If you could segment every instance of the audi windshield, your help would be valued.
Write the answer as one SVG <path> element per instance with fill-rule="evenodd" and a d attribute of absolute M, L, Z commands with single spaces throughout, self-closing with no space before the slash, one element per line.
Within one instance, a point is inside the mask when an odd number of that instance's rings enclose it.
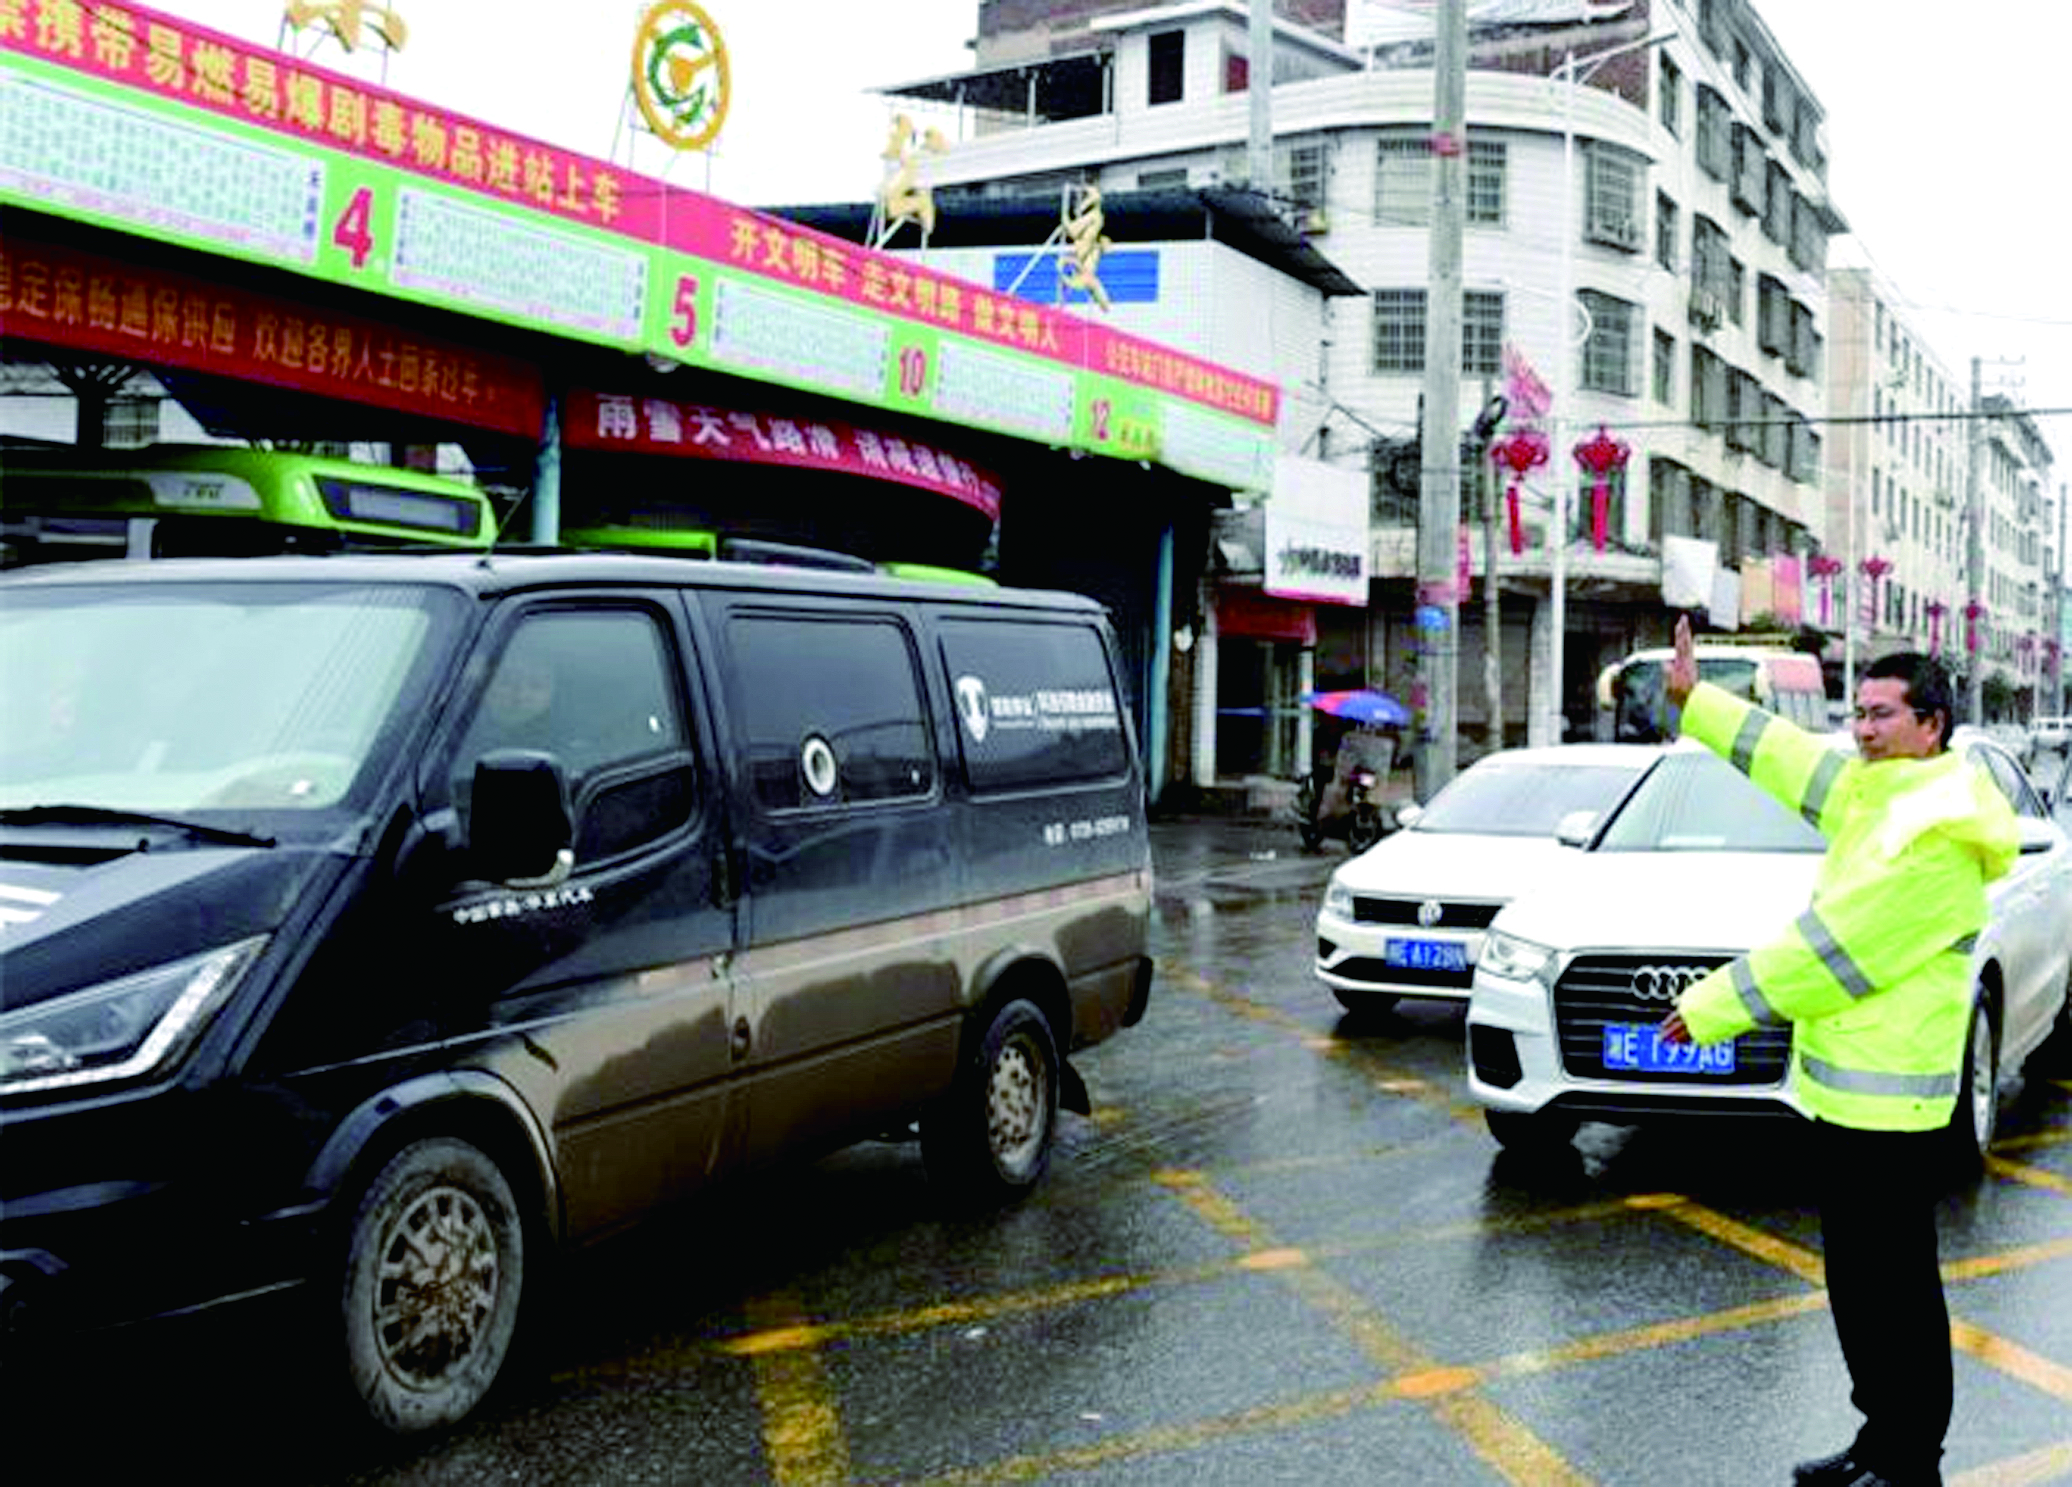
<path fill-rule="evenodd" d="M 1782 806 L 1727 763 L 1706 751 L 1678 750 L 1665 754 L 1606 826 L 1594 849 L 1604 852 L 1661 852 L 1706 851 L 1819 853 L 1825 849 L 1826 839 L 1811 825 Z"/>
<path fill-rule="evenodd" d="M 1572 756 L 1563 750 L 1535 751 L 1528 755 L 1496 754 L 1484 757 L 1441 790 L 1415 822 L 1416 832 L 1535 837 L 1550 836 L 1562 818 L 1580 810 L 1603 814 L 1614 807 L 1646 767 L 1645 755 L 1621 758 L 1591 753 L 1580 746 Z"/>

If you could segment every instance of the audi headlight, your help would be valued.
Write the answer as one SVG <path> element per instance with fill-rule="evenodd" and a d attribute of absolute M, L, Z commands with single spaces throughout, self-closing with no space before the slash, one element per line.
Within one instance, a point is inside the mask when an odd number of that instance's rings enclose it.
<path fill-rule="evenodd" d="M 0 1094 L 21 1094 L 138 1077 L 172 1064 L 184 1055 L 257 958 L 267 939 L 262 935 L 0 1016 Z"/>
<path fill-rule="evenodd" d="M 1491 932 L 1485 939 L 1479 961 L 1480 967 L 1495 976 L 1510 980 L 1523 981 L 1532 980 L 1547 984 L 1555 963 L 1555 952 L 1553 948 L 1503 932 Z"/>
<path fill-rule="evenodd" d="M 1335 874 L 1329 879 L 1323 903 L 1323 912 L 1349 921 L 1354 917 L 1353 896 L 1352 890 Z"/>

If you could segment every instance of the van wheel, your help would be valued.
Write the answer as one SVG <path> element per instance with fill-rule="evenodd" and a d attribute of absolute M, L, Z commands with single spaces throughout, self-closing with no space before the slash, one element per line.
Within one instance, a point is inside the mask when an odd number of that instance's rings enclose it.
<path fill-rule="evenodd" d="M 1974 1002 L 1961 1070 L 1957 1102 L 1946 1131 L 1945 1143 L 1953 1176 L 1966 1181 L 1980 1174 L 1996 1127 L 1998 1099 L 1997 1052 L 1992 1021 L 1983 998 Z"/>
<path fill-rule="evenodd" d="M 524 1232 L 509 1185 L 495 1164 L 474 1146 L 442 1137 L 409 1145 L 389 1161 L 362 1196 L 347 1239 L 342 1290 L 343 1342 L 350 1386 L 374 1424 L 397 1435 L 449 1427 L 470 1413 L 489 1392 L 511 1348 L 524 1278 Z"/>
<path fill-rule="evenodd" d="M 1058 1110 L 1059 1060 L 1049 1022 L 1031 1002 L 1016 999 L 998 1008 L 974 1054 L 965 1061 L 951 1089 L 922 1122 L 923 1157 L 931 1177 L 963 1199 L 982 1204 L 1000 1204 L 1024 1196 L 1042 1178 L 1049 1161 Z"/>

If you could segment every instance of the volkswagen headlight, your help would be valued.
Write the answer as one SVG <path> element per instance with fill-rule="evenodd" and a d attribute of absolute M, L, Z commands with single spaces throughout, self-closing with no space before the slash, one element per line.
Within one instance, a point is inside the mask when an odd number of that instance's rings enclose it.
<path fill-rule="evenodd" d="M 1494 976 L 1517 981 L 1537 981 L 1547 985 L 1553 971 L 1556 953 L 1553 948 L 1503 932 L 1491 932 L 1485 939 L 1479 962 L 1480 968 Z"/>
<path fill-rule="evenodd" d="M 1335 873 L 1328 882 L 1323 904 L 1324 912 L 1338 918 L 1350 920 L 1354 917 L 1353 892 Z"/>
<path fill-rule="evenodd" d="M 267 939 L 260 936 L 0 1015 L 0 1094 L 22 1094 L 139 1077 L 171 1065 L 184 1055 L 257 958 Z"/>

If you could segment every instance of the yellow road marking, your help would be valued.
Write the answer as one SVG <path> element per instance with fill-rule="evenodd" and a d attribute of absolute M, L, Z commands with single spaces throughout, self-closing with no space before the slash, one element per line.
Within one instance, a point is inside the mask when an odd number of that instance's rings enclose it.
<path fill-rule="evenodd" d="M 1958 1318 L 1952 1317 L 1952 1342 L 1958 1350 L 2062 1402 L 2072 1403 L 2072 1368 L 2034 1353 L 2012 1341 Z"/>
<path fill-rule="evenodd" d="M 1976 1257 L 1943 1263 L 1942 1274 L 1946 1280 L 1968 1280 L 1995 1275 L 2072 1256 L 2072 1239 L 2050 1241 Z"/>
<path fill-rule="evenodd" d="M 1328 1318 L 1391 1378 L 1390 1394 L 1421 1403 L 1513 1487 L 1590 1487 L 1590 1482 L 1526 1426 L 1471 1390 L 1479 1378 L 1477 1369 L 1442 1365 L 1391 1326 L 1364 1298 L 1313 1264 L 1298 1250 L 1272 1244 L 1270 1233 L 1198 1172 L 1171 1170 L 1159 1173 L 1156 1180 L 1219 1234 L 1247 1248 L 1270 1271 L 1312 1308 Z"/>
<path fill-rule="evenodd" d="M 768 1347 L 753 1353 L 756 1391 L 763 1418 L 762 1433 L 772 1478 L 781 1487 L 829 1487 L 849 1481 L 848 1451 L 839 1413 L 815 1346 Z M 801 1323 L 802 1308 L 795 1296 L 783 1291 L 750 1299 L 745 1311 L 756 1336 L 803 1339 L 818 1331 Z"/>
<path fill-rule="evenodd" d="M 2072 1475 L 2072 1440 L 1951 1476 L 1947 1479 L 1948 1487 L 2035 1487 L 2039 1484 L 2059 1482 Z"/>
<path fill-rule="evenodd" d="M 1819 1254 L 1800 1245 L 1687 1200 L 1680 1200 L 1658 1207 L 1664 1215 L 1733 1248 L 1794 1275 L 1814 1286 L 1824 1286 L 1824 1265 Z"/>
<path fill-rule="evenodd" d="M 2053 1172 L 2014 1162 L 1997 1155 L 1987 1155 L 1986 1165 L 1995 1175 L 2030 1186 L 2072 1196 L 2072 1180 Z"/>

